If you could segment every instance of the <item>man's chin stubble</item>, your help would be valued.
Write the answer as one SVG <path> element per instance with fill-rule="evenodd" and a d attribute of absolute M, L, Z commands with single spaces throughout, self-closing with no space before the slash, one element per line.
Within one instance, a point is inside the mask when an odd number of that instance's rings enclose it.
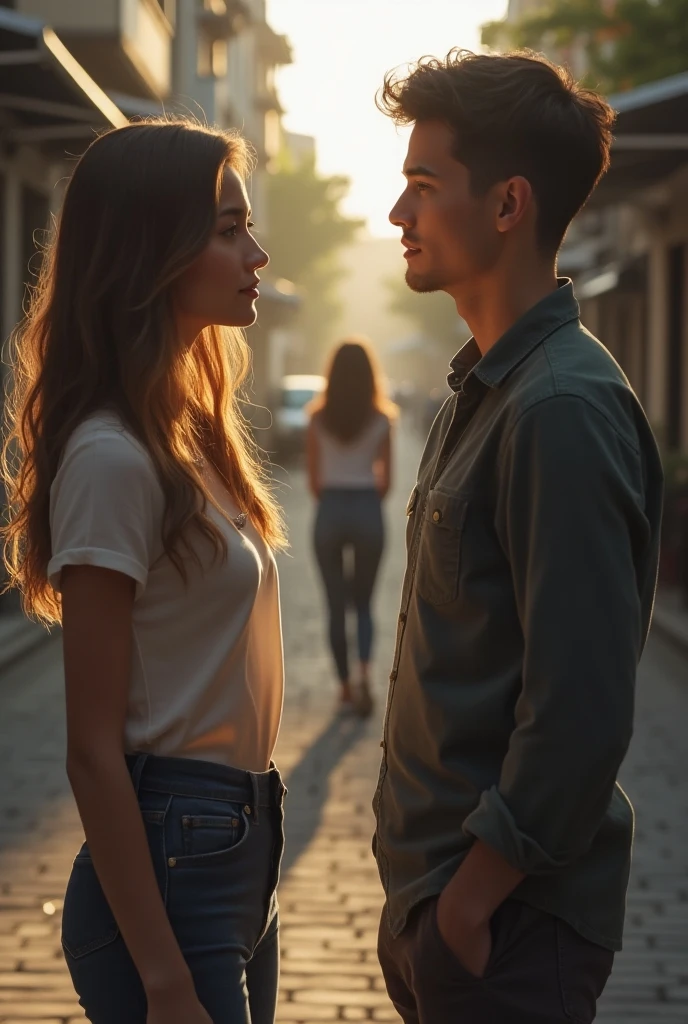
<path fill-rule="evenodd" d="M 405 278 L 407 286 L 413 291 L 417 293 L 432 293 L 442 290 L 442 284 L 436 279 L 426 276 L 414 273 L 411 268 L 407 268 Z"/>

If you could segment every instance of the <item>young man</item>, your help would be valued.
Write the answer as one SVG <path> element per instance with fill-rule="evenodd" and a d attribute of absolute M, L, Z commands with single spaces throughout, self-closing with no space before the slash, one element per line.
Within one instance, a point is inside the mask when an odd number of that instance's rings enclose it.
<path fill-rule="evenodd" d="M 555 278 L 556 254 L 568 226 L 608 165 L 613 113 L 600 97 L 577 86 L 566 72 L 531 54 L 483 55 L 454 51 L 444 61 L 425 59 L 404 79 L 387 76 L 379 103 L 398 124 L 414 124 L 404 171 L 408 184 L 389 218 L 402 229 L 411 289 L 449 292 L 474 335 L 451 363 L 450 396 L 432 427 L 408 509 L 408 560 L 384 732 L 382 765 L 376 799 L 376 854 L 386 895 L 378 949 L 390 996 L 406 1024 L 589 1024 L 621 943 L 633 826 L 632 808 L 615 779 L 631 737 L 636 670 L 649 627 L 657 569 L 662 486 L 661 466 L 650 428 L 624 374 L 601 344 L 582 327 L 570 281 Z"/>

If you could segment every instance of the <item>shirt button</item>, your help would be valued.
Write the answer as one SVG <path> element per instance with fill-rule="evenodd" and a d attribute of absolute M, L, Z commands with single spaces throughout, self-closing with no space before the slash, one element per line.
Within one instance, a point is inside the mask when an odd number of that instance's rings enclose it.
<path fill-rule="evenodd" d="M 249 805 L 245 805 L 244 808 L 244 812 L 248 815 L 250 815 L 252 813 L 251 808 Z"/>
<path fill-rule="evenodd" d="M 398 675 L 397 670 L 393 670 L 390 674 L 389 681 L 393 683 L 394 682 L 396 681 Z"/>
<path fill-rule="evenodd" d="M 168 860 L 168 866 L 172 868 L 176 866 L 177 860 L 176 862 L 176 858 L 172 857 L 171 856 Z"/>
<path fill-rule="evenodd" d="M 432 513 L 432 518 L 435 523 L 440 523 L 443 517 L 441 510 L 437 509 Z"/>
<path fill-rule="evenodd" d="M 403 612 L 402 611 L 399 615 L 399 621 L 402 625 L 406 622 L 407 618 L 407 613 Z"/>

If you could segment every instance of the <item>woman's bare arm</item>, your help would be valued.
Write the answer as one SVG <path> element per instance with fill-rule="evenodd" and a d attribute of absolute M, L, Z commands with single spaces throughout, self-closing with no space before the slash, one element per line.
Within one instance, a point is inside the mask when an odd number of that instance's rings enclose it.
<path fill-rule="evenodd" d="M 312 418 L 308 426 L 306 438 L 306 448 L 309 488 L 312 494 L 316 499 L 320 497 L 319 460 L 319 448 L 317 434 Z"/>
<path fill-rule="evenodd" d="M 124 757 L 123 734 L 131 667 L 131 626 L 135 581 L 121 573 L 91 566 L 69 566 L 62 570 L 62 600 L 68 736 L 67 771 L 84 827 L 95 869 L 128 949 L 140 975 L 151 1007 L 157 1000 L 180 1002 L 198 1006 L 190 973 L 171 928 L 157 884 L 142 817 Z M 194 1013 L 188 1019 L 194 1022 L 209 1019 Z"/>

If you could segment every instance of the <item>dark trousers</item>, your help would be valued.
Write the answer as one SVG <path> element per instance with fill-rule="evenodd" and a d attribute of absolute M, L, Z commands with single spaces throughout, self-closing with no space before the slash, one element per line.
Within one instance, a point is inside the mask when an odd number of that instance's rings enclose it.
<path fill-rule="evenodd" d="M 318 507 L 314 533 L 315 553 L 325 588 L 329 612 L 329 639 L 339 679 L 343 682 L 349 680 L 349 665 L 346 629 L 346 612 L 348 604 L 353 603 L 357 614 L 359 660 L 367 663 L 371 658 L 374 634 L 371 604 L 373 590 L 384 546 L 384 531 L 380 498 L 375 490 L 333 489 L 323 491 Z M 345 553 L 348 549 L 353 557 L 353 574 L 348 579 L 345 569 Z"/>
<path fill-rule="evenodd" d="M 279 968 L 277 885 L 283 844 L 282 805 L 285 790 L 276 768 L 260 774 L 198 760 L 137 755 L 127 758 L 145 825 L 157 880 L 170 922 L 192 975 L 198 997 L 214 1024 L 274 1024 Z M 86 843 L 75 859 L 66 895 L 62 925 L 62 941 L 68 967 L 86 1017 L 94 1024 L 146 1024 L 147 1006 L 144 989 L 97 878 Z"/>
<path fill-rule="evenodd" d="M 515 900 L 506 900 L 491 921 L 493 948 L 484 978 L 476 978 L 461 965 L 440 935 L 436 916 L 437 898 L 432 898 L 415 909 L 401 935 L 393 939 L 388 927 L 385 910 L 381 920 L 378 953 L 390 997 L 405 1024 L 578 1024 L 590 1024 L 595 1018 L 596 1004 L 611 971 L 614 953 L 583 938 L 564 922 Z"/>

